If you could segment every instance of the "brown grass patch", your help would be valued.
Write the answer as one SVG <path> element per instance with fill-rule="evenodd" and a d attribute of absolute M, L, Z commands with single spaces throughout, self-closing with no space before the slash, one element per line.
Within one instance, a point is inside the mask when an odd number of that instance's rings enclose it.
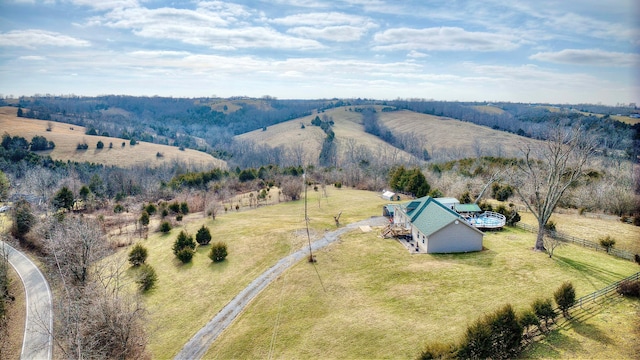
<path fill-rule="evenodd" d="M 180 151 L 177 147 L 141 142 L 134 146 L 130 145 L 128 140 L 110 137 L 85 135 L 85 127 L 51 121 L 22 118 L 17 118 L 17 108 L 11 107 L 0 107 L 0 129 L 12 136 L 21 136 L 29 141 L 36 135 L 43 136 L 55 143 L 55 149 L 38 153 L 45 155 L 49 155 L 55 160 L 99 163 L 106 165 L 113 165 L 121 167 L 144 166 L 158 166 L 176 161 L 202 167 L 219 167 L 226 168 L 226 162 L 215 158 L 206 153 L 190 149 Z M 90 147 L 86 150 L 77 150 L 77 145 L 84 142 Z M 104 145 L 104 149 L 97 149 L 96 144 L 101 140 Z M 48 124 L 52 125 L 51 131 L 46 131 Z M 109 143 L 113 143 L 113 148 L 109 148 Z M 156 157 L 159 152 L 163 157 Z"/>
<path fill-rule="evenodd" d="M 11 265 L 9 271 L 10 285 L 9 290 L 10 295 L 14 296 L 16 300 L 7 303 L 7 332 L 0 334 L 3 338 L 7 334 L 7 338 L 0 339 L 0 353 L 3 359 L 16 359 L 20 358 L 24 329 L 26 313 L 26 301 L 24 288 L 20 278 Z"/>

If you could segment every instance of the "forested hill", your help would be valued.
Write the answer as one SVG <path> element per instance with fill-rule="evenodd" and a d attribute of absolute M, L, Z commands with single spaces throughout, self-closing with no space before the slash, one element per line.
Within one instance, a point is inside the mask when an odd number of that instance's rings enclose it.
<path fill-rule="evenodd" d="M 580 122 L 587 130 L 600 132 L 604 148 L 619 151 L 630 157 L 636 158 L 639 153 L 638 119 L 628 117 L 640 112 L 635 106 L 563 105 L 507 103 L 476 103 L 415 100 L 400 100 L 386 101 L 355 99 L 282 100 L 266 96 L 260 99 L 239 97 L 226 99 L 218 98 L 179 98 L 119 96 L 111 95 L 97 97 L 61 96 L 38 96 L 15 99 L 0 99 L 0 105 L 18 106 L 20 116 L 65 122 L 87 127 L 89 134 L 104 135 L 203 150 L 225 159 L 233 158 L 233 136 L 338 107 L 344 106 L 362 109 L 375 105 L 382 111 L 408 110 L 420 113 L 452 118 L 536 139 L 544 139 L 544 130 L 551 122 L 562 122 L 568 125 Z"/>

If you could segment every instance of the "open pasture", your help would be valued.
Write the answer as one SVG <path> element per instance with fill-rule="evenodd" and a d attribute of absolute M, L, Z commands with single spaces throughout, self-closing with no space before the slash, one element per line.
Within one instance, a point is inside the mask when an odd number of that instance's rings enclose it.
<path fill-rule="evenodd" d="M 246 210 L 222 212 L 214 221 L 203 217 L 202 213 L 191 214 L 185 217 L 182 226 L 172 229 L 169 234 L 156 233 L 153 227 L 147 240 L 140 240 L 149 252 L 148 263 L 154 267 L 158 275 L 157 287 L 143 297 L 149 312 L 148 331 L 150 335 L 149 347 L 154 358 L 172 358 L 181 347 L 227 303 L 256 277 L 286 255 L 305 246 L 307 242 L 305 227 L 303 201 L 296 201 Z M 335 229 L 334 216 L 343 210 L 340 220 L 344 224 L 358 221 L 371 216 L 381 214 L 381 207 L 384 202 L 377 193 L 327 187 L 328 197 L 321 197 L 321 192 L 310 191 L 308 204 L 312 241 L 321 237 L 324 231 Z M 227 242 L 229 255 L 223 263 L 214 264 L 207 256 L 210 246 L 199 247 L 191 263 L 183 265 L 173 254 L 171 248 L 178 234 L 183 229 L 193 236 L 203 223 L 210 228 L 213 237 L 212 242 L 223 241 Z M 119 262 L 125 262 L 128 249 L 123 249 L 109 259 Z M 135 271 L 131 269 L 127 271 L 132 280 L 135 275 Z M 153 220 L 157 225 L 157 214 Z"/>
<path fill-rule="evenodd" d="M 478 253 L 451 255 L 410 255 L 397 241 L 380 239 L 373 233 L 351 233 L 319 254 L 316 268 L 305 262 L 299 263 L 264 291 L 241 316 L 214 344 L 205 357 L 212 358 L 342 358 L 414 358 L 427 341 L 455 341 L 462 336 L 467 325 L 486 312 L 490 312 L 509 302 L 518 310 L 526 309 L 537 297 L 552 297 L 555 289 L 564 281 L 571 281 L 577 289 L 577 296 L 585 295 L 637 271 L 637 265 L 578 247 L 569 246 L 558 250 L 554 259 L 531 250 L 535 236 L 518 230 L 506 230 L 485 235 L 485 250 Z"/>
<path fill-rule="evenodd" d="M 190 149 L 181 150 L 177 147 L 141 142 L 134 146 L 130 145 L 128 140 L 110 137 L 84 135 L 86 130 L 82 126 L 43 120 L 21 118 L 17 117 L 17 108 L 11 107 L 1 107 L 0 112 L 0 129 L 12 136 L 21 136 L 30 141 L 35 135 L 44 136 L 47 140 L 55 142 L 55 149 L 39 152 L 39 154 L 50 155 L 54 160 L 87 162 L 124 167 L 130 167 L 138 165 L 147 166 L 159 166 L 163 164 L 169 164 L 174 161 L 178 161 L 195 166 L 208 168 L 213 167 L 219 167 L 226 168 L 226 162 L 215 158 L 206 153 Z M 88 146 L 88 150 L 77 150 L 77 145 L 85 142 Z M 104 149 L 97 149 L 97 141 L 103 141 Z M 51 131 L 46 131 L 50 125 Z M 162 156 L 158 157 L 159 152 Z"/>

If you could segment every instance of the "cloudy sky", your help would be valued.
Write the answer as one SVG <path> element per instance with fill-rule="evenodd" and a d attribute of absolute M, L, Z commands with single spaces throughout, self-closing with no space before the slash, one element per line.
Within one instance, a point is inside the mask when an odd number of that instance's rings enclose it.
<path fill-rule="evenodd" d="M 499 0 L 469 1 L 441 0 L 301 0 L 171 1 L 149 0 L 0 0 L 0 94 L 17 96 L 38 94 L 85 95 L 115 94 L 187 97 L 212 96 L 274 96 L 280 98 L 315 98 L 354 97 L 382 99 L 417 98 L 442 100 L 617 104 L 635 102 L 640 106 L 640 7 L 637 0 Z"/>

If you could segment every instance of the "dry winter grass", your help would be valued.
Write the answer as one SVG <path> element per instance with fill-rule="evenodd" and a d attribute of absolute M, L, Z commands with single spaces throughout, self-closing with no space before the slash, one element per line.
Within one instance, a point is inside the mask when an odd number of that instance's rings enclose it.
<path fill-rule="evenodd" d="M 317 116 L 323 117 L 325 115 L 332 118 L 335 123 L 332 128 L 335 134 L 335 142 L 337 146 L 338 157 L 343 159 L 350 148 L 350 143 L 354 143 L 358 146 L 364 146 L 370 154 L 389 157 L 396 156 L 396 159 L 410 159 L 411 155 L 395 148 L 375 136 L 364 132 L 364 128 L 362 124 L 362 115 L 358 112 L 348 110 L 355 108 L 346 106 L 327 110 L 322 113 L 317 113 L 271 126 L 265 131 L 257 130 L 237 136 L 238 139 L 250 140 L 260 144 L 266 144 L 273 147 L 278 146 L 294 147 L 299 146 L 303 148 L 308 163 L 316 161 L 326 135 L 319 127 L 311 125 L 311 121 Z M 378 112 L 383 107 L 377 105 Z M 304 129 L 300 128 L 302 124 L 306 125 Z"/>
<path fill-rule="evenodd" d="M 432 156 L 439 156 L 438 152 L 446 149 L 460 151 L 469 156 L 492 154 L 496 155 L 499 151 L 504 157 L 518 156 L 524 144 L 536 144 L 537 141 L 502 131 L 495 130 L 482 126 L 449 118 L 435 116 L 406 111 L 380 113 L 380 120 L 389 128 L 399 133 L 408 133 L 416 135 L 426 141 L 426 147 Z"/>
<path fill-rule="evenodd" d="M 247 210 L 223 212 L 215 220 L 205 219 L 201 213 L 187 216 L 184 220 L 185 226 L 171 230 L 170 234 L 151 233 L 148 239 L 141 242 L 149 251 L 148 263 L 154 267 L 158 275 L 157 288 L 143 296 L 149 312 L 148 330 L 150 334 L 149 346 L 154 358 L 169 358 L 175 355 L 191 336 L 203 326 L 227 303 L 256 277 L 289 253 L 302 247 L 307 243 L 304 218 L 303 202 L 297 201 Z M 310 190 L 308 206 L 313 236 L 320 237 L 325 230 L 335 229 L 334 216 L 343 211 L 340 220 L 344 224 L 381 214 L 381 205 L 385 203 L 376 193 L 344 189 L 340 190 L 328 187 L 328 197 L 321 199 L 319 208 L 317 198 L 321 193 Z M 209 246 L 199 247 L 192 263 L 182 265 L 173 254 L 171 248 L 179 232 L 185 228 L 192 236 L 203 223 L 212 231 L 213 241 L 225 241 L 228 245 L 229 256 L 223 263 L 214 264 L 207 256 Z M 124 259 L 128 249 L 124 249 L 115 256 Z M 135 271 L 129 270 L 129 275 L 134 276 Z"/>
<path fill-rule="evenodd" d="M 527 307 L 537 297 L 553 297 L 553 292 L 562 282 L 570 280 L 576 288 L 579 297 L 638 271 L 635 264 L 578 247 L 568 246 L 557 250 L 554 259 L 530 250 L 535 240 L 534 235 L 518 230 L 507 230 L 498 233 L 488 233 L 485 237 L 485 250 L 478 253 L 451 255 L 410 255 L 397 241 L 380 239 L 373 233 L 350 233 L 339 242 L 318 253 L 316 268 L 306 262 L 300 262 L 265 290 L 209 349 L 206 358 L 406 358 L 415 358 L 425 343 L 431 341 L 455 341 L 461 337 L 467 325 L 478 317 L 510 302 L 518 311 Z M 632 358 L 634 340 L 627 337 L 610 339 L 610 344 L 617 349 L 612 354 L 603 345 L 595 358 L 606 358 L 613 354 L 620 358 Z M 578 357 L 594 354 L 584 349 L 573 349 L 572 355 Z M 616 320 L 628 324 L 630 319 L 622 317 Z"/>
<path fill-rule="evenodd" d="M 53 150 L 39 153 L 50 155 L 53 159 L 67 161 L 89 162 L 124 167 L 131 167 L 136 165 L 149 166 L 158 166 L 162 164 L 169 164 L 176 160 L 196 166 L 205 167 L 226 167 L 226 162 L 215 158 L 206 153 L 188 149 L 181 151 L 176 147 L 142 142 L 134 146 L 130 146 L 129 141 L 117 138 L 85 135 L 85 128 L 80 126 L 41 120 L 17 118 L 17 107 L 0 107 L 0 129 L 12 136 L 21 136 L 30 141 L 36 135 L 43 136 L 56 144 Z M 86 150 L 77 151 L 77 144 L 86 142 L 90 147 Z M 103 141 L 104 148 L 100 150 L 95 147 L 98 141 Z M 46 131 L 49 123 L 53 124 L 51 131 Z M 156 157 L 157 153 L 161 153 L 164 157 Z M 109 143 L 113 143 L 113 148 L 109 149 Z"/>
<path fill-rule="evenodd" d="M 555 222 L 558 231 L 580 238 L 598 243 L 600 239 L 606 236 L 610 236 L 616 240 L 615 248 L 617 248 L 635 253 L 640 254 L 640 227 L 620 222 L 614 217 L 604 219 L 591 215 L 580 215 L 575 211 L 568 211 L 565 213 L 556 213 L 551 217 L 551 221 Z M 525 212 L 521 212 L 522 223 L 537 226 L 537 221 L 531 213 Z"/>

